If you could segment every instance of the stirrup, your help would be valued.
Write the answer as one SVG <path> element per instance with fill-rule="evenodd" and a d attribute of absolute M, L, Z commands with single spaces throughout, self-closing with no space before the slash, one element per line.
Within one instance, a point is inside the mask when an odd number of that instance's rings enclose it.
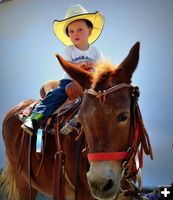
<path fill-rule="evenodd" d="M 21 127 L 25 132 L 32 136 L 34 131 L 34 130 L 28 127 L 24 124 L 22 124 Z"/>
<path fill-rule="evenodd" d="M 26 119 L 25 121 L 21 126 L 22 129 L 27 133 L 32 136 L 33 134 L 36 130 L 36 121 L 35 120 L 31 120 L 30 118 Z"/>

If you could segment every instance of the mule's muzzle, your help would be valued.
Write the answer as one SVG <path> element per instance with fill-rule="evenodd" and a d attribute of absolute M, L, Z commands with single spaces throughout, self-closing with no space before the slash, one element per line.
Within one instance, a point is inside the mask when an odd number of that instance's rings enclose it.
<path fill-rule="evenodd" d="M 120 190 L 120 185 L 121 175 L 117 174 L 115 174 L 115 172 L 109 169 L 105 168 L 99 168 L 99 169 L 91 167 L 88 173 L 87 172 L 88 183 L 93 197 L 99 200 L 113 200 L 117 198 Z"/>
<path fill-rule="evenodd" d="M 109 179 L 100 184 L 98 184 L 94 182 L 89 182 L 89 186 L 91 190 L 92 195 L 99 200 L 111 200 L 116 199 L 116 198 L 118 195 L 118 189 L 117 191 L 114 181 L 115 180 Z"/>

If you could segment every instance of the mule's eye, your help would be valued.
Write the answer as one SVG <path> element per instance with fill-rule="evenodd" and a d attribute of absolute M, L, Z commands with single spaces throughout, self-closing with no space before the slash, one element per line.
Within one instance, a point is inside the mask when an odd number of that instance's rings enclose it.
<path fill-rule="evenodd" d="M 123 122 L 127 120 L 128 116 L 125 114 L 120 114 L 117 118 L 118 123 L 119 122 Z"/>

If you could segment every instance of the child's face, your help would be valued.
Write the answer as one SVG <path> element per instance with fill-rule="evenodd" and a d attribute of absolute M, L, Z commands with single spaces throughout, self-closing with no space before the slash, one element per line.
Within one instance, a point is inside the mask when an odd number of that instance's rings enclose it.
<path fill-rule="evenodd" d="M 88 39 L 91 34 L 92 30 L 92 28 L 88 27 L 85 21 L 86 20 L 77 20 L 73 22 L 68 25 L 68 34 L 73 44 L 77 46 L 79 48 L 85 48 L 86 45 L 88 49 Z"/>

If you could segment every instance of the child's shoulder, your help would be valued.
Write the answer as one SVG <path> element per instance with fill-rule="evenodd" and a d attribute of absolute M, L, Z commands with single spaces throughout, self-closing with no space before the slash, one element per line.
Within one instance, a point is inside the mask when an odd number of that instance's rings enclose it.
<path fill-rule="evenodd" d="M 74 45 L 68 45 L 70 46 L 66 46 L 65 49 L 65 53 L 68 54 L 72 54 L 70 53 L 75 51 Z"/>
<path fill-rule="evenodd" d="M 92 45 L 90 45 L 90 50 L 94 52 L 99 52 L 98 48 L 96 46 Z"/>
<path fill-rule="evenodd" d="M 70 50 L 74 48 L 74 45 L 72 44 L 70 45 L 65 47 L 65 51 L 66 49 L 69 50 Z"/>

